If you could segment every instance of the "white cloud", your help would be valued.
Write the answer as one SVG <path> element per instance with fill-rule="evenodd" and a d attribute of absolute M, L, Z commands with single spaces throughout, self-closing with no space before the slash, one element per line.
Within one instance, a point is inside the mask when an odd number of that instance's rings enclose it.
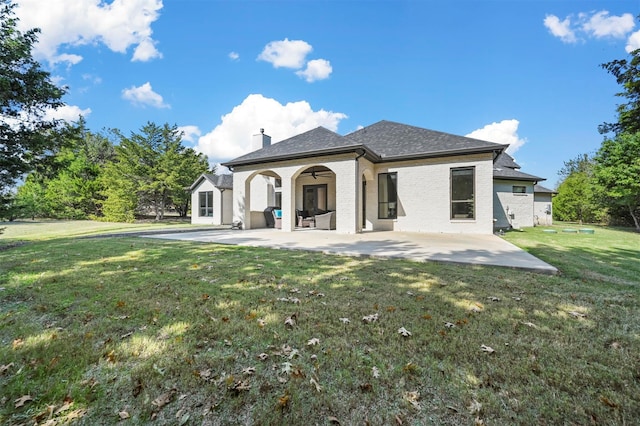
<path fill-rule="evenodd" d="M 296 72 L 297 75 L 303 78 L 308 82 L 312 82 L 325 79 L 329 77 L 333 70 L 329 61 L 322 59 L 316 59 L 308 62 L 305 69 Z"/>
<path fill-rule="evenodd" d="M 526 143 L 526 139 L 519 137 L 517 133 L 519 122 L 516 118 L 499 122 L 494 122 L 472 132 L 466 135 L 467 137 L 503 144 L 510 144 L 506 151 L 510 155 L 515 153 L 520 147 Z"/>
<path fill-rule="evenodd" d="M 564 21 L 560 21 L 558 17 L 554 15 L 547 15 L 544 20 L 544 24 L 549 30 L 551 34 L 559 38 L 566 43 L 572 43 L 577 41 L 574 31 L 570 27 L 571 25 L 570 18 L 567 17 Z"/>
<path fill-rule="evenodd" d="M 282 67 L 296 69 L 301 69 L 304 65 L 306 56 L 313 50 L 312 46 L 303 40 L 289 40 L 286 38 L 281 41 L 273 41 L 267 44 L 257 59 L 271 63 L 276 68 Z"/>
<path fill-rule="evenodd" d="M 146 82 L 141 86 L 128 88 L 122 91 L 122 97 L 135 105 L 142 106 L 150 106 L 158 108 L 170 108 L 170 105 L 164 103 L 162 96 L 155 92 L 154 92 L 150 83 Z"/>
<path fill-rule="evenodd" d="M 228 55 L 229 58 L 234 61 L 239 59 L 240 55 L 236 52 L 231 51 Z"/>
<path fill-rule="evenodd" d="M 601 11 L 594 14 L 584 23 L 582 27 L 584 31 L 598 38 L 606 37 L 623 38 L 635 27 L 633 14 L 627 13 L 620 16 L 609 16 L 609 11 Z"/>
<path fill-rule="evenodd" d="M 580 40 L 592 38 L 626 38 L 635 26 L 634 18 L 632 14 L 626 13 L 619 16 L 611 16 L 608 11 L 603 10 L 598 12 L 580 13 L 576 16 L 568 16 L 563 20 L 554 15 L 547 15 L 544 20 L 544 24 L 549 30 L 552 35 L 559 38 L 566 43 L 574 43 Z"/>
<path fill-rule="evenodd" d="M 104 44 L 112 51 L 125 53 L 129 47 L 136 45 L 132 60 L 137 61 L 146 61 L 161 56 L 152 37 L 151 24 L 159 18 L 159 11 L 163 8 L 162 0 L 114 0 L 110 3 L 98 0 L 17 0 L 16 14 L 20 18 L 18 25 L 21 30 L 40 28 L 39 40 L 34 49 L 34 58 L 45 59 L 51 64 L 65 62 L 76 65 L 83 58 L 76 54 L 59 51 L 62 49 L 71 50 L 74 46 Z"/>
<path fill-rule="evenodd" d="M 55 119 L 61 119 L 69 122 L 73 122 L 78 121 L 79 117 L 82 116 L 86 118 L 91 112 L 91 108 L 81 109 L 80 107 L 73 105 L 64 105 L 56 109 L 50 109 L 45 112 L 44 119 L 48 121 Z"/>
<path fill-rule="evenodd" d="M 252 135 L 258 133 L 260 128 L 264 128 L 266 134 L 272 137 L 272 144 L 314 128 L 321 126 L 336 132 L 341 120 L 348 117 L 342 113 L 322 110 L 314 111 L 307 101 L 292 102 L 283 105 L 274 99 L 264 97 L 260 94 L 250 94 L 241 104 L 234 107 L 232 111 L 221 117 L 221 123 L 210 132 L 200 137 L 196 149 L 209 157 L 210 162 L 215 163 L 231 159 L 245 154 L 251 151 Z"/>
<path fill-rule="evenodd" d="M 146 39 L 141 41 L 135 49 L 133 54 L 132 61 L 146 62 L 152 59 L 158 58 L 162 58 L 162 53 L 157 50 L 155 46 L 157 42 L 149 38 Z"/>
<path fill-rule="evenodd" d="M 638 49 L 640 49 L 640 31 L 636 31 L 629 36 L 625 50 L 629 53 L 630 53 Z"/>
<path fill-rule="evenodd" d="M 202 132 L 201 131 L 197 126 L 191 125 L 188 125 L 184 126 L 179 126 L 177 130 L 183 132 L 182 140 L 190 142 L 195 142 L 197 138 L 201 136 Z"/>

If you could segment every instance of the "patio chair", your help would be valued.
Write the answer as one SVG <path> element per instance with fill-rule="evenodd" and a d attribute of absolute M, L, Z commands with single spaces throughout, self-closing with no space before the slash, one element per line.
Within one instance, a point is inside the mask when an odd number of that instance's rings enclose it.
<path fill-rule="evenodd" d="M 317 229 L 332 230 L 336 230 L 336 225 L 335 212 L 331 211 L 323 214 L 315 215 L 315 225 Z"/>
<path fill-rule="evenodd" d="M 299 227 L 315 227 L 315 221 L 314 217 L 306 216 L 306 212 L 305 211 L 301 211 L 296 209 L 297 225 Z"/>

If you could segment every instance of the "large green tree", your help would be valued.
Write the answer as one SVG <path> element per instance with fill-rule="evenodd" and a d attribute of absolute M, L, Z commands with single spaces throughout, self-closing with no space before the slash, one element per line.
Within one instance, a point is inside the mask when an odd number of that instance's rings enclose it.
<path fill-rule="evenodd" d="M 622 87 L 622 91 L 616 93 L 616 96 L 626 99 L 626 101 L 617 106 L 617 121 L 614 123 L 604 123 L 599 126 L 600 133 L 604 134 L 612 132 L 617 135 L 624 133 L 628 133 L 632 134 L 640 131 L 640 48 L 630 53 L 630 59 L 621 59 L 602 64 L 600 65 L 616 78 L 617 83 Z"/>
<path fill-rule="evenodd" d="M 587 155 L 583 154 L 565 163 L 559 174 L 562 179 L 557 189 L 558 193 L 554 199 L 554 215 L 556 219 L 563 221 L 594 222 L 602 220 L 605 214 L 605 209 L 600 205 L 598 195 L 597 183 L 594 178 L 594 160 Z"/>
<path fill-rule="evenodd" d="M 139 133 L 132 133 L 129 137 L 121 136 L 119 144 L 116 148 L 116 159 L 105 175 L 106 199 L 103 205 L 105 216 L 108 220 L 130 220 L 133 213 L 152 211 L 157 221 L 162 219 L 167 208 L 177 205 L 180 212 L 186 214 L 185 203 L 188 203 L 186 189 L 199 175 L 209 169 L 206 157 L 182 145 L 182 133 L 177 127 L 166 124 L 162 126 L 149 122 L 141 128 Z M 132 207 L 132 193 L 135 197 L 135 212 L 130 211 Z M 127 192 L 119 189 L 127 187 Z"/>
<path fill-rule="evenodd" d="M 14 12 L 15 5 L 9 0 L 0 0 L 0 204 L 5 200 L 18 179 L 31 170 L 50 154 L 51 150 L 60 140 L 57 130 L 59 123 L 55 120 L 45 120 L 45 113 L 62 105 L 61 98 L 65 92 L 51 82 L 49 73 L 41 69 L 40 65 L 32 56 L 32 49 L 37 40 L 38 28 L 23 32 L 17 30 L 17 19 Z"/>
<path fill-rule="evenodd" d="M 595 177 L 603 189 L 603 194 L 609 205 L 620 207 L 624 208 L 634 223 L 636 230 L 640 233 L 640 131 L 632 134 L 625 133 L 617 135 L 614 139 L 608 139 L 604 141 L 596 155 Z"/>

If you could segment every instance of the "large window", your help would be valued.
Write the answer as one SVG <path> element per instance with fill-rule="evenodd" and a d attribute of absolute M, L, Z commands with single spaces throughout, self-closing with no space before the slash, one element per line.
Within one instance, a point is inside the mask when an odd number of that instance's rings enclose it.
<path fill-rule="evenodd" d="M 206 192 L 199 192 L 199 215 L 202 217 L 213 217 L 213 191 L 208 191 Z"/>
<path fill-rule="evenodd" d="M 475 219 L 475 205 L 474 198 L 475 186 L 474 182 L 475 168 L 471 167 L 467 168 L 459 168 L 451 169 L 451 219 Z"/>
<path fill-rule="evenodd" d="M 378 175 L 378 219 L 397 219 L 397 173 L 382 173 Z"/>

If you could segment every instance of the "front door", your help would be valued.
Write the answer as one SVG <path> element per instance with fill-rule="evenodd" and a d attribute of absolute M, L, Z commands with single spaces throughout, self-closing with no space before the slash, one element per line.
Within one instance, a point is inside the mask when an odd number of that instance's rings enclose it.
<path fill-rule="evenodd" d="M 319 211 L 327 211 L 327 184 L 322 184 L 320 185 L 303 185 L 303 208 L 309 215 L 313 215 Z"/>

